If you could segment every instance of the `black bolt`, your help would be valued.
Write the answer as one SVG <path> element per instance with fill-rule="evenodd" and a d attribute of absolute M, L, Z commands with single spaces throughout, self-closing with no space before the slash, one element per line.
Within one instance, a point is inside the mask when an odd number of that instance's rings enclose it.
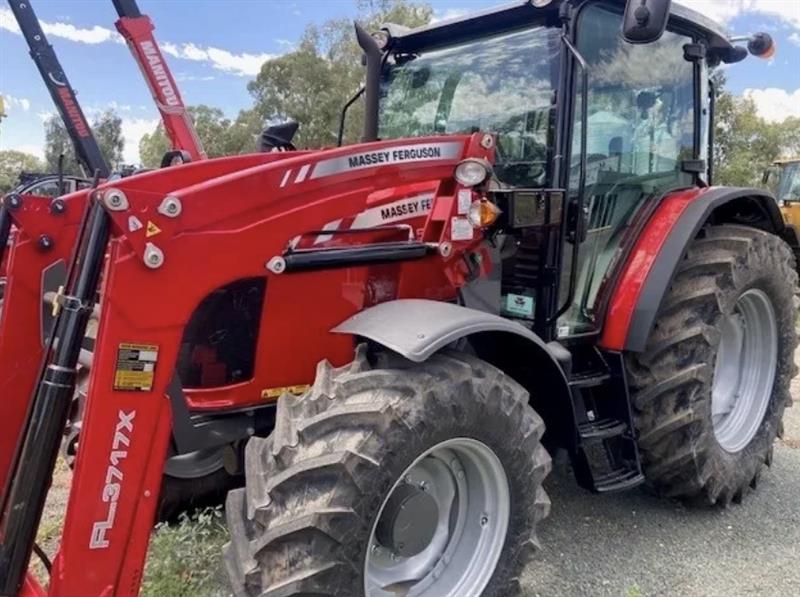
<path fill-rule="evenodd" d="M 50 236 L 46 235 L 41 235 L 38 240 L 38 247 L 44 251 L 48 251 L 53 248 L 54 244 L 53 240 Z"/>
<path fill-rule="evenodd" d="M 52 214 L 56 215 L 60 215 L 66 212 L 66 205 L 62 199 L 56 199 L 51 202 L 50 206 L 50 210 Z"/>
<path fill-rule="evenodd" d="M 21 207 L 22 203 L 22 197 L 17 194 L 11 194 L 6 196 L 3 202 L 9 209 L 17 209 Z"/>

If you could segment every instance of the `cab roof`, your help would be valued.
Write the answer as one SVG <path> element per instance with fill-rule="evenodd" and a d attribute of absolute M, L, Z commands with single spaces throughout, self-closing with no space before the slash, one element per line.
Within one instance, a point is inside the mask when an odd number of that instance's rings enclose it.
<path fill-rule="evenodd" d="M 547 23 L 557 27 L 559 23 L 559 10 L 562 5 L 571 3 L 576 6 L 588 3 L 569 0 L 554 0 L 549 4 L 540 8 L 533 5 L 530 0 L 517 0 L 507 4 L 426 25 L 415 29 L 410 29 L 390 24 L 385 27 L 393 37 L 392 50 L 398 52 L 411 51 L 453 43 L 461 39 L 467 39 L 494 31 L 501 31 L 518 27 L 526 22 L 544 18 Z M 719 52 L 723 56 L 727 56 L 733 48 L 728 33 L 722 26 L 694 10 L 677 3 L 672 2 L 669 21 L 674 24 L 688 26 L 702 34 L 707 39 L 710 50 Z M 605 4 L 616 4 L 623 8 L 626 0 L 605 0 Z"/>

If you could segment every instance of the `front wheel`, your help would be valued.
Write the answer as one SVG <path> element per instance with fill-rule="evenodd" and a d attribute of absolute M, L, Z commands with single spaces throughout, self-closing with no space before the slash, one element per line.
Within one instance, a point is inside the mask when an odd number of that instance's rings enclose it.
<path fill-rule="evenodd" d="M 225 561 L 236 595 L 322 595 L 382 597 L 409 595 L 428 597 L 506 596 L 516 592 L 520 569 L 536 545 L 536 525 L 549 512 L 549 502 L 541 484 L 550 468 L 550 459 L 540 442 L 545 426 L 529 406 L 527 392 L 500 371 L 477 359 L 459 354 L 436 355 L 421 365 L 406 363 L 403 368 L 371 368 L 361 354 L 351 366 L 336 371 L 322 362 L 313 389 L 298 399 L 285 396 L 279 401 L 275 429 L 268 439 L 252 439 L 246 448 L 247 487 L 228 494 L 227 513 L 232 542 L 226 546 Z"/>

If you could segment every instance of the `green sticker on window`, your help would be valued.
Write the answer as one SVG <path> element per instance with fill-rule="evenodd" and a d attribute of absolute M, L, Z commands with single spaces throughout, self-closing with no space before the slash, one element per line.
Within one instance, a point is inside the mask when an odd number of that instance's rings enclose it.
<path fill-rule="evenodd" d="M 534 305 L 534 301 L 532 297 L 514 294 L 506 295 L 505 311 L 510 314 L 522 317 L 531 318 L 533 317 Z"/>

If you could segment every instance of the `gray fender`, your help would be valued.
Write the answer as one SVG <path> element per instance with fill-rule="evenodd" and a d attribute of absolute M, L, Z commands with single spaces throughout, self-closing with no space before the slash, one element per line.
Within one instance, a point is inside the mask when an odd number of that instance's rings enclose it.
<path fill-rule="evenodd" d="M 525 341 L 514 343 L 531 356 L 528 360 L 531 366 L 545 364 L 551 377 L 564 383 L 557 383 L 561 390 L 569 392 L 565 371 L 556 358 L 557 348 L 549 346 L 538 336 L 518 323 L 493 314 L 449 303 L 422 299 L 400 299 L 379 304 L 361 311 L 332 330 L 336 333 L 351 334 L 369 339 L 397 353 L 414 362 L 423 362 L 436 352 L 457 340 L 480 333 L 496 333 L 513 336 Z M 502 361 L 495 365 L 505 370 Z"/>

